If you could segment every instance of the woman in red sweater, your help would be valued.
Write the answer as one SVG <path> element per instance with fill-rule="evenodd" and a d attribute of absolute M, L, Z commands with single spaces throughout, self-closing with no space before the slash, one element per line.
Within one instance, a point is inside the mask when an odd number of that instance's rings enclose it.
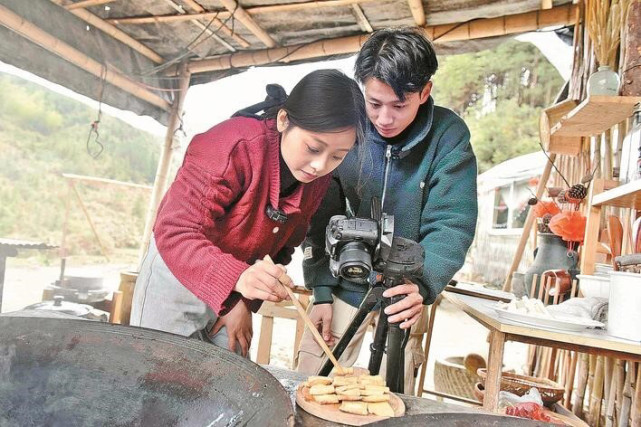
<path fill-rule="evenodd" d="M 183 163 L 159 208 L 151 241 L 136 284 L 130 324 L 207 340 L 247 356 L 252 334 L 251 311 L 255 311 L 263 300 L 278 302 L 288 297 L 278 281 L 295 248 L 303 241 L 311 218 L 317 209 L 329 185 L 331 173 L 354 146 L 360 147 L 365 120 L 363 96 L 356 82 L 336 70 L 319 70 L 306 75 L 294 88 L 288 98 L 279 86 L 268 86 L 268 99 L 253 109 L 265 112 L 261 117 L 246 113 L 218 124 L 205 133 L 195 136 L 188 147 Z M 269 254 L 277 266 L 262 260 Z"/>

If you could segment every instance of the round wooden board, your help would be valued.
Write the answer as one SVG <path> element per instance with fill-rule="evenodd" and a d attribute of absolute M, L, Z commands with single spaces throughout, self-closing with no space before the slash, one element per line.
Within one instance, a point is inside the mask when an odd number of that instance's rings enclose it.
<path fill-rule="evenodd" d="M 311 414 L 322 419 L 334 422 L 355 426 L 360 426 L 387 419 L 387 417 L 372 415 L 359 415 L 343 412 L 338 409 L 341 404 L 321 404 L 314 401 L 306 401 L 302 391 L 305 385 L 301 384 L 297 387 L 296 398 L 296 402 L 302 409 Z M 405 414 L 405 406 L 402 400 L 393 393 L 389 393 L 390 397 L 389 402 L 397 418 Z"/>

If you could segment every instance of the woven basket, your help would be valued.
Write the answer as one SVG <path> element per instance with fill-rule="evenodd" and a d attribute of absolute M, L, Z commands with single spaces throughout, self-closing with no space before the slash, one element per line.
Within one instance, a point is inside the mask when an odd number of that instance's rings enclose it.
<path fill-rule="evenodd" d="M 450 357 L 443 359 L 439 359 L 435 360 L 434 377 L 435 390 L 439 392 L 458 396 L 476 400 L 474 393 L 474 385 L 480 378 L 476 375 L 472 375 L 465 369 L 463 357 Z"/>
<path fill-rule="evenodd" d="M 510 392 L 519 396 L 523 396 L 533 387 L 537 388 L 545 405 L 548 405 L 556 402 L 563 398 L 564 392 L 564 388 L 557 383 L 546 378 L 539 378 L 502 372 L 500 390 Z M 487 369 L 478 369 L 477 372 L 484 386 L 487 375 Z"/>

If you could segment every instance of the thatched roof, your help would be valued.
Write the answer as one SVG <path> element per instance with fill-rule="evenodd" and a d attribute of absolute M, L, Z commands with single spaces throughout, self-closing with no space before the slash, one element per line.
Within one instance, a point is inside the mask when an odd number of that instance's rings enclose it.
<path fill-rule="evenodd" d="M 111 105 L 154 117 L 165 123 L 171 107 L 173 89 L 177 88 L 178 63 L 185 62 L 191 76 L 191 84 L 214 80 L 243 70 L 250 66 L 289 63 L 326 59 L 356 52 L 372 30 L 391 26 L 420 25 L 435 43 L 439 55 L 481 49 L 496 42 L 495 38 L 554 25 L 572 25 L 576 17 L 570 0 L 379 0 L 265 0 L 0 0 L 0 60 L 29 71 L 95 99 L 103 92 L 103 100 Z"/>

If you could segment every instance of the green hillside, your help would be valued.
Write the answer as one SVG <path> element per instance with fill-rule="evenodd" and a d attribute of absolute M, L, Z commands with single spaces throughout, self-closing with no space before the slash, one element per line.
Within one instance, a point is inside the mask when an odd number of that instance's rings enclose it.
<path fill-rule="evenodd" d="M 99 129 L 104 151 L 95 159 L 88 153 L 86 144 L 88 132 L 97 112 L 84 104 L 50 91 L 36 84 L 8 74 L 0 74 L 0 181 L 0 237 L 42 240 L 58 245 L 61 240 L 66 200 L 71 199 L 67 245 L 72 255 L 99 255 L 99 248 L 75 195 L 70 198 L 69 186 L 61 173 L 70 173 L 152 185 L 162 140 L 103 113 Z M 79 183 L 77 187 L 95 224 L 102 241 L 112 254 L 137 248 L 142 231 L 149 194 L 149 190 L 112 186 L 98 186 Z M 98 146 L 92 143 L 90 148 L 94 153 Z"/>

